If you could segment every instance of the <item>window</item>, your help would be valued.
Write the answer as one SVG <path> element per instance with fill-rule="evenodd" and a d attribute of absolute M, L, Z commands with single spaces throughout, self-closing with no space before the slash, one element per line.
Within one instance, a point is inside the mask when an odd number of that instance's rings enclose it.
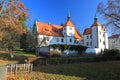
<path fill-rule="evenodd" d="M 71 26 L 69 29 L 72 30 Z"/>
<path fill-rule="evenodd" d="M 49 37 L 45 37 L 43 38 L 45 41 L 49 41 Z"/>
<path fill-rule="evenodd" d="M 89 43 L 89 42 L 87 42 L 86 44 L 88 47 Z"/>
<path fill-rule="evenodd" d="M 89 38 L 87 35 L 87 40 Z"/>
<path fill-rule="evenodd" d="M 99 31 L 100 36 L 101 34 L 101 32 Z"/>
<path fill-rule="evenodd" d="M 103 45 L 105 45 L 105 42 L 103 42 Z"/>
<path fill-rule="evenodd" d="M 61 42 L 64 42 L 63 38 L 62 37 Z"/>
<path fill-rule="evenodd" d="M 59 38 L 56 38 L 56 41 L 59 42 Z"/>
<path fill-rule="evenodd" d="M 104 37 L 105 37 L 104 33 L 103 36 Z"/>
<path fill-rule="evenodd" d="M 72 35 L 72 33 L 69 33 L 69 35 Z"/>
<path fill-rule="evenodd" d="M 90 34 L 90 39 L 92 39 L 92 36 Z"/>
<path fill-rule="evenodd" d="M 64 36 L 66 36 L 65 30 L 63 33 Z"/>
<path fill-rule="evenodd" d="M 72 39 L 68 40 L 71 42 L 72 42 Z"/>
<path fill-rule="evenodd" d="M 76 40 L 74 40 L 74 43 L 76 43 Z"/>
<path fill-rule="evenodd" d="M 49 41 L 49 37 L 47 37 L 47 41 Z"/>
<path fill-rule="evenodd" d="M 90 43 L 92 47 L 92 42 L 90 42 Z"/>

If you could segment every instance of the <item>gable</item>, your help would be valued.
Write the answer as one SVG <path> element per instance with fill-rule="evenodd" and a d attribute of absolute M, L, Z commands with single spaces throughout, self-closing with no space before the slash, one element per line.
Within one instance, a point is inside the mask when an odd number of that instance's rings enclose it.
<path fill-rule="evenodd" d="M 87 28 L 85 29 L 83 34 L 86 35 L 91 34 L 91 30 L 92 32 L 91 28 Z"/>

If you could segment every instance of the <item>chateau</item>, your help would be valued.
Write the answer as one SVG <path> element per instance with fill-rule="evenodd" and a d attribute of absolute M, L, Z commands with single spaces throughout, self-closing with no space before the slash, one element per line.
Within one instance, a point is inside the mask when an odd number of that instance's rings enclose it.
<path fill-rule="evenodd" d="M 46 46 L 52 45 L 56 45 L 54 44 L 59 45 L 63 45 L 61 44 L 66 45 L 82 45 L 82 41 L 83 39 L 81 34 L 79 33 L 70 19 L 70 15 L 68 15 L 67 19 L 64 25 L 57 25 L 46 23 L 36 21 L 33 27 L 33 33 L 35 36 L 37 40 L 37 50 L 38 54 L 40 52 L 49 53 L 51 50 Z M 73 54 L 75 51 L 72 51 Z"/>
<path fill-rule="evenodd" d="M 83 40 L 84 46 L 86 46 L 90 48 L 93 48 L 97 50 L 97 51 L 95 52 L 100 53 L 104 51 L 104 49 L 108 49 L 108 37 L 107 32 L 104 26 L 102 25 L 98 22 L 98 19 L 95 15 L 94 20 L 93 24 L 90 26 L 91 27 L 85 29 L 83 35 Z"/>
<path fill-rule="evenodd" d="M 79 34 L 79 32 L 75 27 L 73 23 L 70 18 L 70 17 L 69 13 L 66 21 L 65 24 L 61 25 L 58 25 L 46 23 L 36 21 L 33 27 L 33 33 L 36 38 L 37 42 L 36 47 L 37 47 L 37 51 L 38 53 L 41 52 L 48 53 L 52 50 L 46 46 L 53 45 L 79 45 L 86 46 L 92 48 L 98 48 L 100 53 L 100 51 L 103 51 L 108 48 L 108 44 L 107 33 L 105 27 L 101 25 L 98 21 L 97 17 L 94 18 L 94 22 L 90 28 L 85 29 L 84 33 L 83 34 L 83 38 L 80 32 Z M 72 51 L 71 53 L 75 53 L 77 51 Z M 70 51 L 68 52 L 70 53 Z"/>

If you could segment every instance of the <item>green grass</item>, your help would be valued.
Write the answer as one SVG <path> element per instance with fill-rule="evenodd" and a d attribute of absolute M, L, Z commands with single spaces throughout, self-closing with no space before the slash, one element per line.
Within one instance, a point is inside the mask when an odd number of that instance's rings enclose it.
<path fill-rule="evenodd" d="M 30 57 L 35 57 L 35 53 L 29 53 L 22 51 L 14 51 L 14 57 L 12 58 L 10 58 L 10 54 L 9 53 L 4 51 L 5 52 L 0 52 L 0 59 L 3 60 L 16 61 L 19 63 L 25 63 L 25 61 L 24 60 L 29 58 Z"/>
<path fill-rule="evenodd" d="M 12 75 L 8 77 L 8 80 L 17 80 L 21 79 L 30 80 L 120 80 L 120 61 L 109 61 L 107 62 L 93 62 L 85 63 L 81 62 L 83 63 L 72 64 L 56 65 L 55 67 L 55 65 L 39 66 L 34 67 L 36 70 L 35 71 L 31 73 L 23 74 L 24 73 L 20 74 Z"/>
<path fill-rule="evenodd" d="M 29 52 L 20 51 L 16 51 L 15 54 L 15 56 L 23 56 L 30 57 L 34 57 L 35 55 L 35 53 L 29 53 L 31 52 L 27 53 Z"/>
<path fill-rule="evenodd" d="M 86 63 L 72 64 L 56 65 L 57 66 L 53 65 L 44 66 L 40 68 L 40 72 L 44 73 L 49 74 L 55 77 L 57 79 L 52 79 L 54 80 L 58 80 L 63 77 L 63 74 L 66 78 L 65 79 L 61 79 L 62 80 L 72 80 L 69 78 L 73 77 L 78 78 L 75 80 L 82 80 L 80 79 L 85 80 L 120 80 L 120 61 L 113 61 L 109 62 L 96 62 Z M 58 77 L 59 75 L 59 78 L 56 77 Z M 51 79 L 46 79 L 49 80 Z"/>

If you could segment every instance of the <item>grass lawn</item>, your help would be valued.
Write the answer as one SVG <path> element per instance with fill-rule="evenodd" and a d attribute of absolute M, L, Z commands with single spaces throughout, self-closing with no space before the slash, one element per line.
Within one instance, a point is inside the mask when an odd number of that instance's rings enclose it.
<path fill-rule="evenodd" d="M 55 65 L 50 65 L 37 67 L 33 67 L 36 69 L 33 73 L 27 74 L 22 74 L 14 75 L 8 76 L 8 80 L 22 80 L 24 78 L 26 80 L 120 80 L 120 61 L 110 61 L 106 62 L 91 62 L 87 63 L 83 62 L 75 64 L 71 64 Z M 22 79 L 17 79 L 19 78 L 20 78 Z M 14 78 L 12 77 L 14 76 Z M 15 77 L 16 79 L 14 79 Z"/>
<path fill-rule="evenodd" d="M 7 80 L 120 80 L 120 61 L 107 61 L 105 62 L 83 62 L 72 64 L 64 64 L 52 65 L 40 66 L 42 65 L 38 66 L 34 66 L 34 71 L 31 73 L 23 74 L 25 73 L 19 74 L 15 74 L 7 75 Z M 22 51 L 16 51 L 14 55 L 16 56 L 12 59 L 10 59 L 9 54 L 6 52 L 0 52 L 0 64 L 6 63 L 10 63 L 19 62 L 23 63 L 25 59 L 27 59 L 29 57 L 35 57 L 35 55 L 30 53 L 26 53 Z"/>
<path fill-rule="evenodd" d="M 4 64 L 13 63 L 24 63 L 26 61 L 23 61 L 29 57 L 35 57 L 35 54 L 33 53 L 27 53 L 23 51 L 14 51 L 14 58 L 12 58 L 11 60 L 10 55 L 8 52 L 4 51 L 0 51 L 0 64 Z"/>

